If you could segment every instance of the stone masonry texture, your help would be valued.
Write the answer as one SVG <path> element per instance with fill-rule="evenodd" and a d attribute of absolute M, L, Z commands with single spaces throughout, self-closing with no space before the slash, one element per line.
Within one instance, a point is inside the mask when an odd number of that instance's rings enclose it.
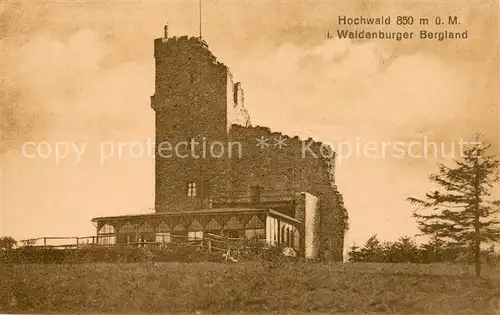
<path fill-rule="evenodd" d="M 264 127 L 250 126 L 250 118 L 245 108 L 242 83 L 233 83 L 233 77 L 228 68 L 215 58 L 204 41 L 198 38 L 176 37 L 155 39 L 156 78 L 155 93 L 151 98 L 151 105 L 156 114 L 156 177 L 155 208 L 157 212 L 190 210 L 208 207 L 208 199 L 220 192 L 237 194 L 250 191 L 252 186 L 259 186 L 262 191 L 307 192 L 318 198 L 320 218 L 320 255 L 325 258 L 341 262 L 347 223 L 347 213 L 335 184 L 334 169 L 335 154 L 329 147 L 311 139 L 302 140 L 297 137 L 292 138 Z M 188 183 L 196 183 L 196 199 L 187 195 Z M 266 145 L 259 145 L 258 139 L 267 139 Z"/>

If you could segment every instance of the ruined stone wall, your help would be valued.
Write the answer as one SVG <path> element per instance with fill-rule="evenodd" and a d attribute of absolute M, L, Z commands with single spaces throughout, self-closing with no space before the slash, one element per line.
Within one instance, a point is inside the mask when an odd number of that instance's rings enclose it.
<path fill-rule="evenodd" d="M 234 83 L 232 74 L 228 71 L 227 88 L 227 130 L 229 131 L 234 123 L 235 124 L 243 126 L 250 126 L 250 117 L 244 105 L 244 94 L 241 82 Z"/>
<path fill-rule="evenodd" d="M 245 127 L 234 125 L 229 134 L 229 141 L 234 141 L 242 144 L 242 159 L 231 159 L 228 171 L 231 190 L 250 192 L 250 186 L 260 186 L 263 191 L 279 191 L 308 192 L 318 198 L 320 217 L 320 256 L 327 257 L 338 261 L 342 260 L 342 256 L 344 233 L 343 219 L 345 214 L 339 210 L 333 171 L 334 167 L 334 154 L 329 147 L 311 139 L 302 140 L 297 137 L 292 138 L 264 127 Z M 258 146 L 257 139 L 266 140 L 269 146 Z M 280 138 L 282 142 L 280 147 L 279 142 Z"/>

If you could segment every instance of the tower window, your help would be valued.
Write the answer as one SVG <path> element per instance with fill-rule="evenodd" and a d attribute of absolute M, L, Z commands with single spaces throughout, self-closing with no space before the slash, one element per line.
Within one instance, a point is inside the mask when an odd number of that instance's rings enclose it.
<path fill-rule="evenodd" d="M 188 185 L 187 195 L 190 197 L 195 197 L 197 196 L 196 183 L 194 182 L 189 182 Z"/>

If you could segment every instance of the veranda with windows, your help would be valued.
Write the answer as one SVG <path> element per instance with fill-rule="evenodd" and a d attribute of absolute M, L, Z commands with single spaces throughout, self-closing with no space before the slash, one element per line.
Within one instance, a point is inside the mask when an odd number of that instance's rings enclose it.
<path fill-rule="evenodd" d="M 298 252 L 302 252 L 303 224 L 299 221 L 278 211 L 268 209 L 234 208 L 223 209 L 219 208 L 202 210 L 179 212 L 171 212 L 94 218 L 92 221 L 97 229 L 97 239 L 99 244 L 104 245 L 126 244 L 138 246 L 145 245 L 157 245 L 177 243 L 192 243 L 201 242 L 206 235 L 215 235 L 237 240 L 259 237 L 270 245 L 281 245 L 294 248 Z"/>

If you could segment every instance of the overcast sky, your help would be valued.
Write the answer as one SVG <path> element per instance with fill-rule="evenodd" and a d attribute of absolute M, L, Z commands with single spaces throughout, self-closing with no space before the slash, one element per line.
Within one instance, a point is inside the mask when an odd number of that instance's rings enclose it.
<path fill-rule="evenodd" d="M 227 65 L 245 90 L 245 100 L 253 125 L 264 125 L 292 136 L 310 137 L 335 144 L 345 140 L 354 149 L 358 142 L 362 148 L 368 140 L 388 147 L 385 157 L 377 150 L 369 156 L 352 156 L 336 160 L 337 183 L 351 217 L 347 245 L 364 242 L 374 232 L 383 240 L 393 240 L 404 235 L 412 236 L 417 232 L 411 206 L 404 199 L 410 196 L 420 197 L 431 188 L 426 178 L 443 159 L 430 158 L 393 157 L 390 149 L 393 142 L 429 141 L 442 142 L 448 155 L 454 142 L 457 150 L 461 138 L 468 140 L 478 131 L 498 149 L 498 9 L 488 2 L 467 3 L 462 1 L 413 4 L 406 2 L 372 2 L 363 4 L 352 1 L 318 2 L 312 3 L 260 1 L 256 2 L 203 1 L 203 36 L 218 59 Z M 2 184 L 1 235 L 10 235 L 18 239 L 41 236 L 59 236 L 93 235 L 96 231 L 90 221 L 92 217 L 149 212 L 154 204 L 154 160 L 148 157 L 134 158 L 127 154 L 100 162 L 99 147 L 101 142 L 138 141 L 144 143 L 154 136 L 154 114 L 150 106 L 154 78 L 153 39 L 162 36 L 164 24 L 168 22 L 171 36 L 198 35 L 198 2 L 100 3 L 59 2 L 43 4 L 2 2 L 1 34 L 2 98 Z M 452 30 L 468 31 L 468 39 L 455 41 L 353 41 L 324 38 L 328 29 L 335 34 L 338 15 L 390 16 L 409 15 L 416 17 L 458 16 L 461 24 Z M 87 143 L 81 160 L 75 163 L 75 152 L 57 164 L 54 155 L 47 159 L 22 157 L 21 147 L 26 141 L 54 143 L 58 141 Z M 420 26 L 408 27 L 398 29 L 418 32 Z"/>

